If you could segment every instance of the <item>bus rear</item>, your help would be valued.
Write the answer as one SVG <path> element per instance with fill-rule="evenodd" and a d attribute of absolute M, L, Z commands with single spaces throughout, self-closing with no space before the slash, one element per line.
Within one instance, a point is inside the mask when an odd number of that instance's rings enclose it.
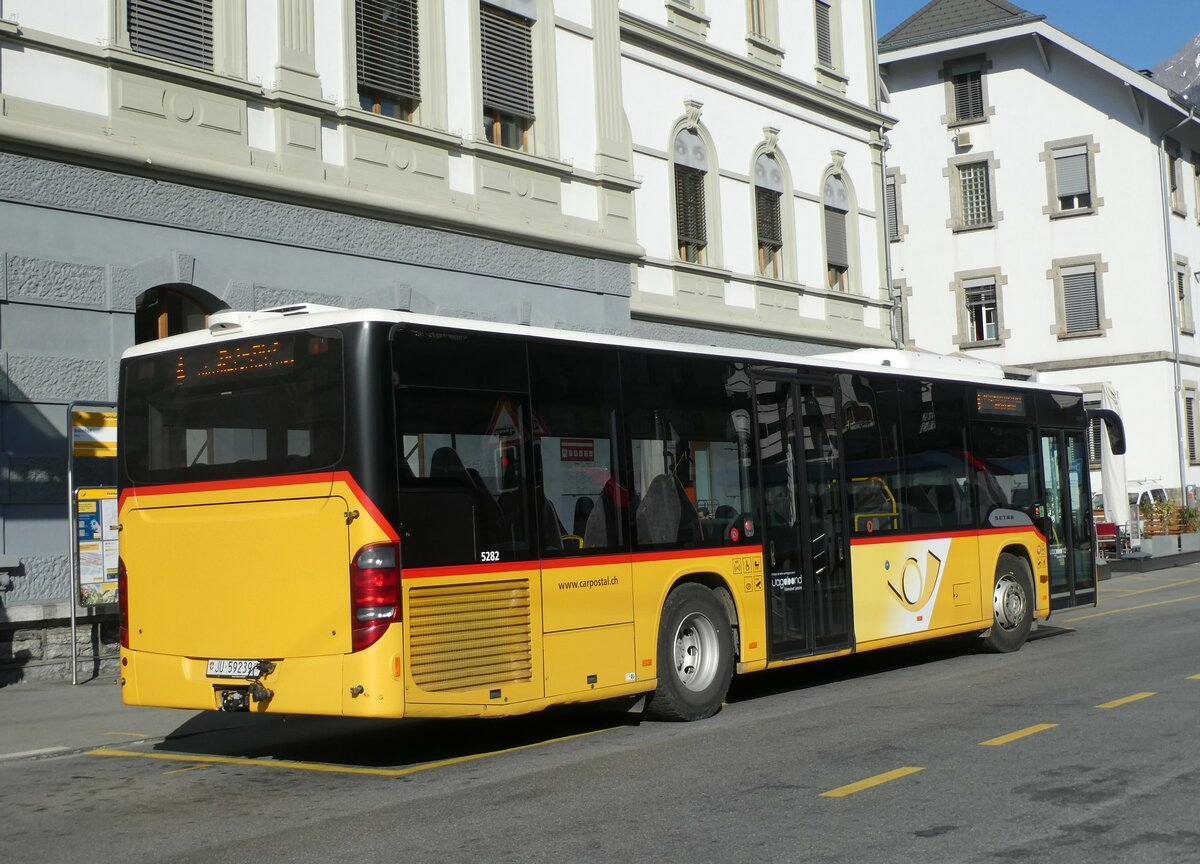
<path fill-rule="evenodd" d="M 378 446 L 372 430 L 387 428 L 373 416 L 371 388 L 389 384 L 373 360 L 385 338 L 370 323 L 263 332 L 263 320 L 280 328 L 289 322 L 275 314 L 142 346 L 128 352 L 121 366 L 121 528 L 122 692 L 125 703 L 199 709 L 400 716 L 403 712 L 402 688 L 392 670 L 400 653 L 399 605 L 396 533 L 370 494 L 366 466 L 386 476 L 386 447 Z"/>

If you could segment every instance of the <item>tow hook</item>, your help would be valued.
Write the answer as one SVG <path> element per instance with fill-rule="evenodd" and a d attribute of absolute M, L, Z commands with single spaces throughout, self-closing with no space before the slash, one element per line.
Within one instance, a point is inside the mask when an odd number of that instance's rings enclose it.
<path fill-rule="evenodd" d="M 274 691 L 263 684 L 261 680 L 275 671 L 276 665 L 272 661 L 258 661 L 258 674 L 245 688 L 229 689 L 218 691 L 220 710 L 224 712 L 246 712 L 250 710 L 251 702 L 258 703 L 267 703 L 274 697 Z"/>

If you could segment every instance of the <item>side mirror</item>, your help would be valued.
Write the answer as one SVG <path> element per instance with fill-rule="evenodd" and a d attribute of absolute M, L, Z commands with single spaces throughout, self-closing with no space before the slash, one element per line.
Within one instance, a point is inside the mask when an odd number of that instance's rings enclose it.
<path fill-rule="evenodd" d="M 1114 455 L 1124 455 L 1126 451 L 1126 442 L 1123 423 L 1119 415 L 1111 409 L 1099 408 L 1087 408 L 1086 413 L 1089 420 L 1096 419 L 1102 420 L 1107 431 L 1111 450 Z"/>

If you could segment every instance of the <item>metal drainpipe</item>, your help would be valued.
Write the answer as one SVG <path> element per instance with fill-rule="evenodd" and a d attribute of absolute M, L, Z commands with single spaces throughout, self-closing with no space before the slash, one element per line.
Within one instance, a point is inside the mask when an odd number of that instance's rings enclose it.
<path fill-rule="evenodd" d="M 1175 283 L 1173 245 L 1171 233 L 1171 207 L 1169 186 L 1167 176 L 1168 161 L 1166 157 L 1165 143 L 1168 136 L 1189 122 L 1196 120 L 1194 109 L 1189 107 L 1187 117 L 1160 135 L 1159 156 L 1160 178 L 1168 292 L 1173 350 L 1174 395 L 1177 438 L 1177 453 L 1181 498 L 1181 503 L 1186 504 L 1186 465 L 1184 421 L 1182 407 L 1182 382 L 1180 336 L 1180 324 L 1178 317 L 1177 287 Z"/>
<path fill-rule="evenodd" d="M 887 282 L 888 297 L 892 302 L 892 340 L 898 348 L 904 348 L 904 334 L 901 326 L 902 322 L 900 296 L 896 291 L 896 284 L 892 277 L 892 238 L 888 236 L 887 197 L 887 151 L 890 146 L 883 126 L 879 126 L 879 159 L 880 173 L 883 178 L 883 188 L 880 190 L 883 194 L 883 274 Z M 896 229 L 900 228 L 900 190 L 896 189 Z"/>

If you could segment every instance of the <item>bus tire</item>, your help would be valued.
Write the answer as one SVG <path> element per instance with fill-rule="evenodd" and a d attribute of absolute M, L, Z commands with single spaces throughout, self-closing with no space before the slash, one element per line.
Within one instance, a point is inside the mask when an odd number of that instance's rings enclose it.
<path fill-rule="evenodd" d="M 993 624 L 983 636 L 983 644 L 988 650 L 998 653 L 1006 653 L 1018 650 L 1026 640 L 1031 628 L 1034 608 L 1032 577 L 1029 565 L 1022 557 L 1002 552 L 998 560 L 993 591 Z"/>
<path fill-rule="evenodd" d="M 658 642 L 658 686 L 647 707 L 647 714 L 654 719 L 677 721 L 692 721 L 710 717 L 720 710 L 732 677 L 733 659 L 732 631 L 727 614 L 711 590 L 699 584 L 687 583 L 677 587 L 667 597 L 662 612 Z"/>

